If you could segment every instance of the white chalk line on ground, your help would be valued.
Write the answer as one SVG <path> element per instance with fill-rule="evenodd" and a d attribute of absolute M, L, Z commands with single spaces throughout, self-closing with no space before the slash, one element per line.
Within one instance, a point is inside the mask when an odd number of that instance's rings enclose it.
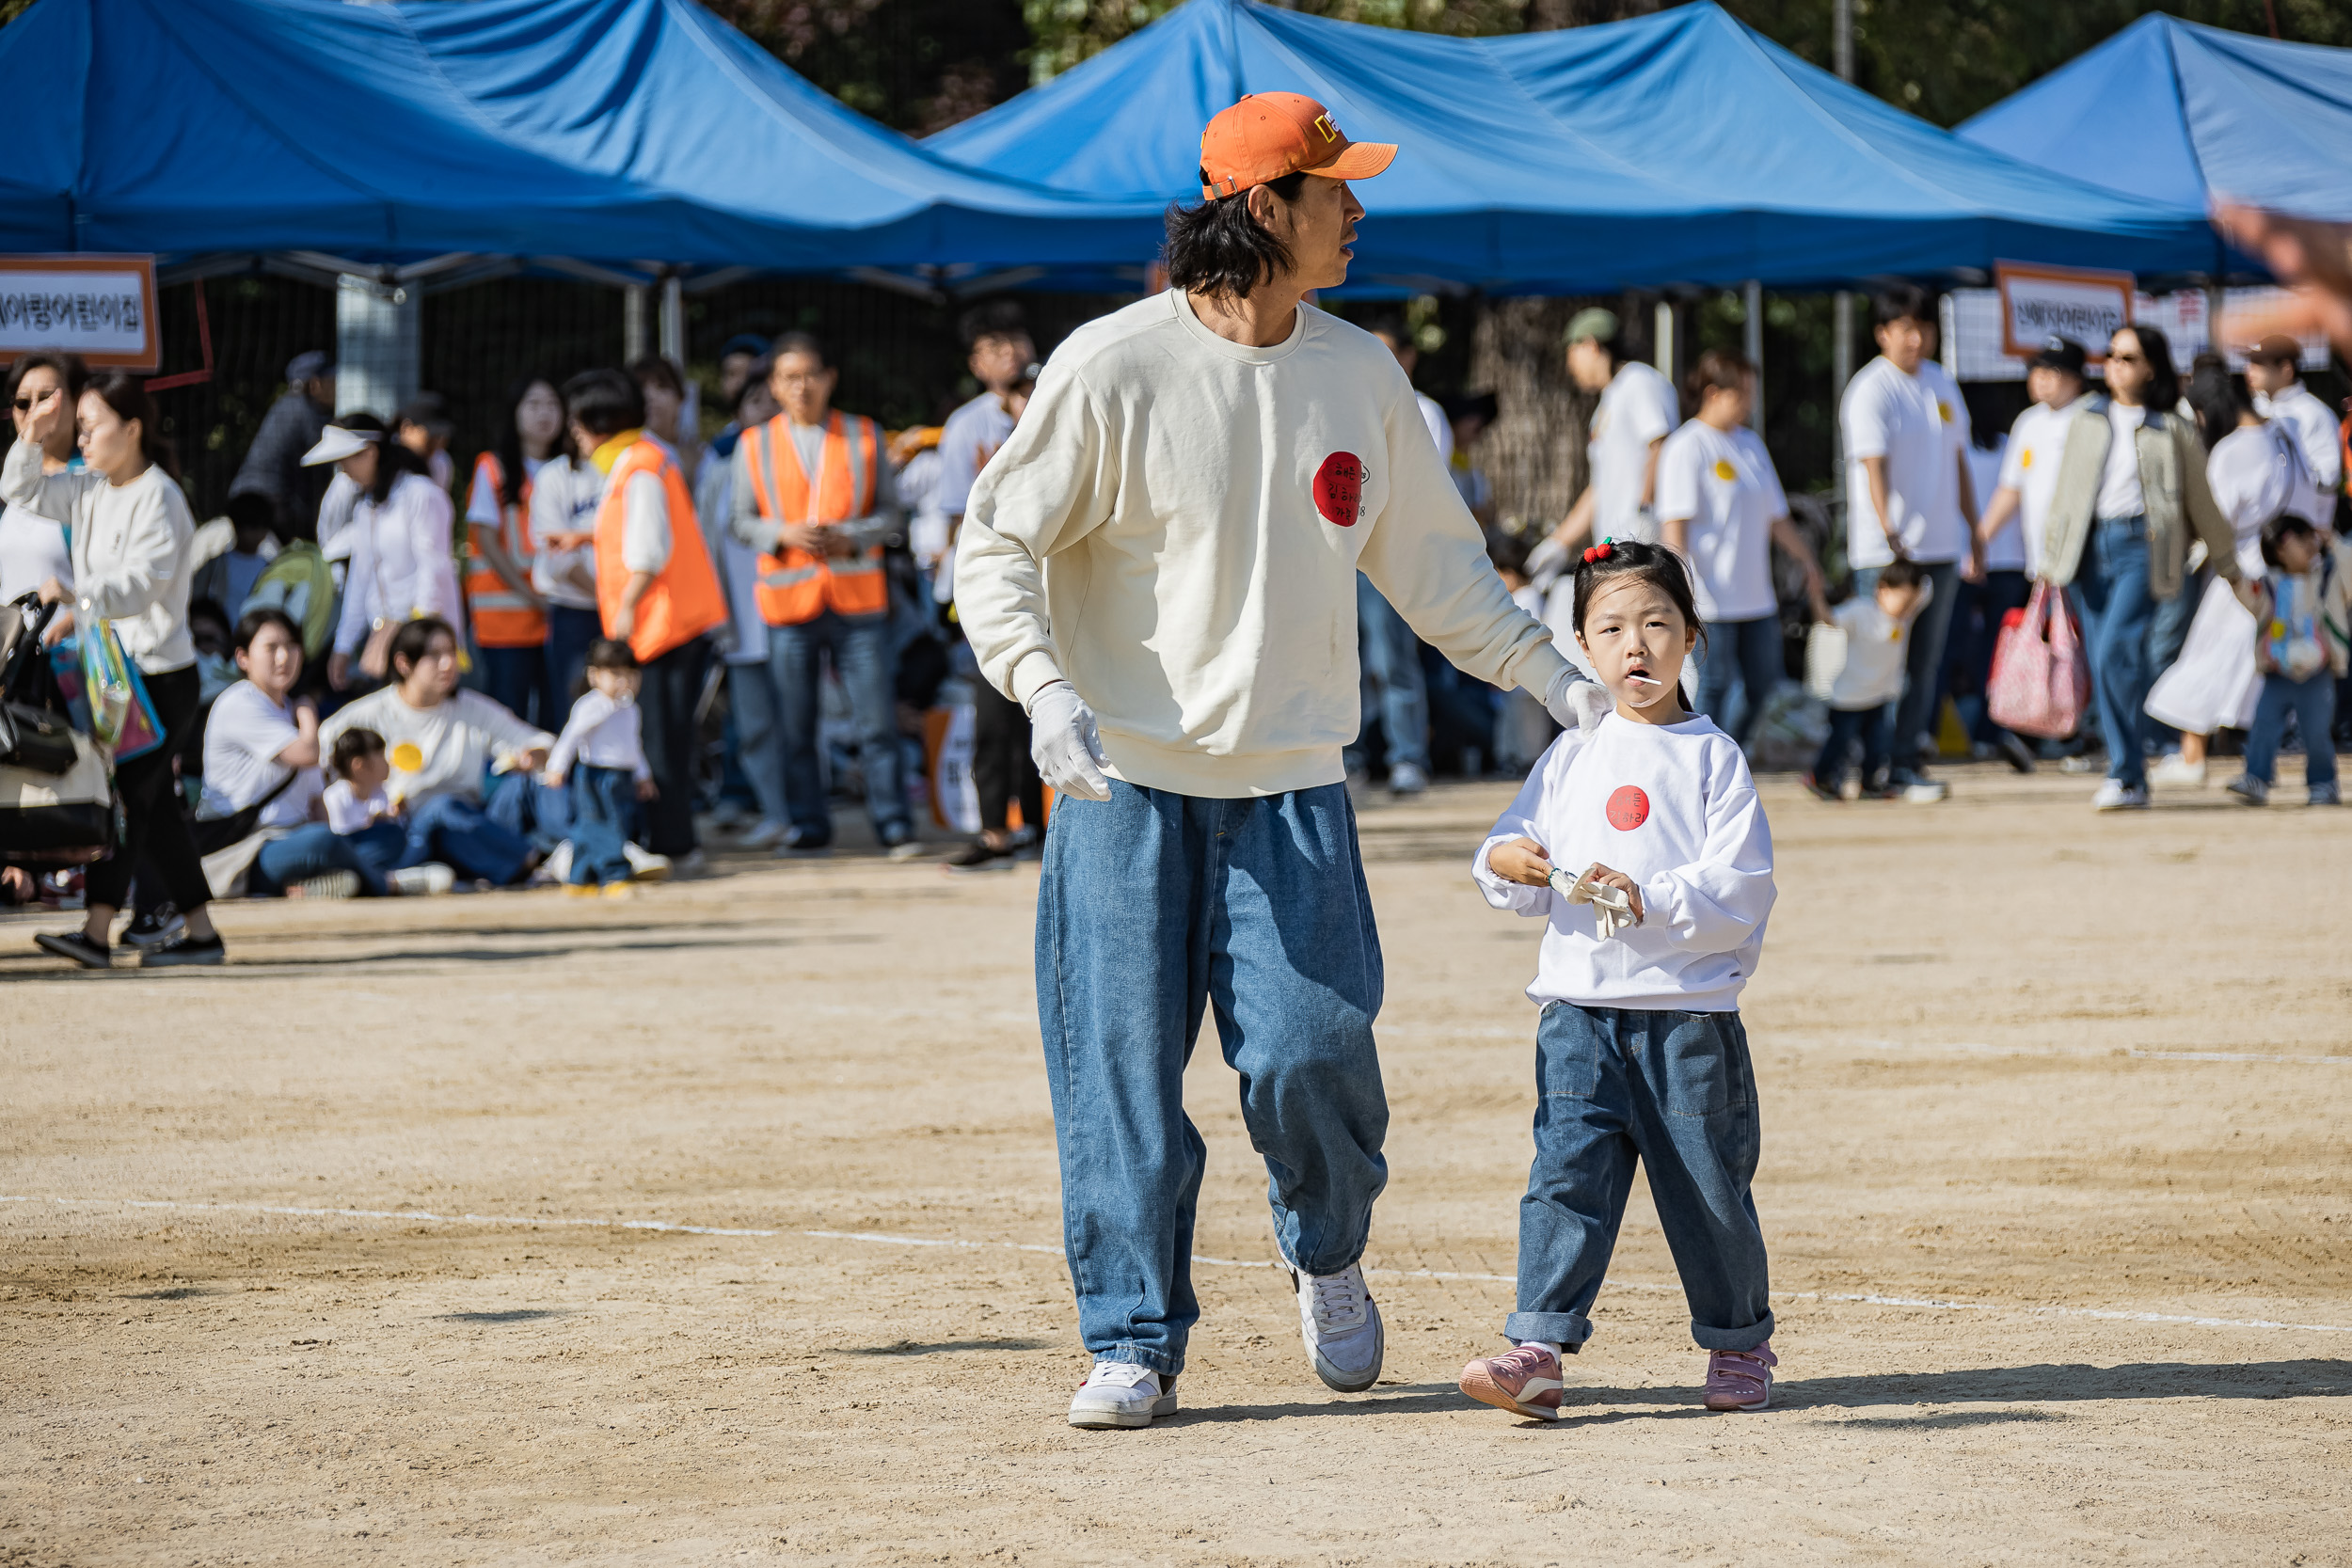
<path fill-rule="evenodd" d="M 904 1247 L 1011 1251 L 1066 1257 L 1065 1248 L 1052 1244 L 918 1237 L 878 1232 L 708 1227 L 663 1221 L 538 1216 L 448 1215 L 426 1212 L 190 1201 L 45 1197 L 29 1195 L 0 1195 L 0 1203 L 252 1213 L 317 1218 L 369 1218 L 436 1224 L 615 1229 L 756 1239 L 789 1235 Z M 2104 1321 L 2208 1327 L 2352 1334 L 2352 1325 L 2330 1325 L 2086 1307 L 2035 1306 L 1896 1296 L 1874 1292 L 1775 1291 L 1773 1299 L 1858 1304 L 1896 1307 L 2084 1318 Z M 1367 1267 L 1366 1275 L 1515 1284 L 1515 1276 L 1483 1273 Z M 1271 1269 L 1279 1266 L 1272 1259 L 1240 1260 L 1193 1254 L 1193 1263 L 1219 1268 Z M 1609 1289 L 1678 1293 L 1679 1285 L 1606 1279 Z"/>

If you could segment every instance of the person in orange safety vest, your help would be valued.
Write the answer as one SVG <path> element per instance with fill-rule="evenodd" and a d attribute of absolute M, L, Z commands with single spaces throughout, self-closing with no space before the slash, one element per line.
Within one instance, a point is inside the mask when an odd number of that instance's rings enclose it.
<path fill-rule="evenodd" d="M 709 646 L 705 634 L 726 619 L 723 594 L 679 464 L 662 442 L 645 434 L 644 396 L 635 383 L 616 371 L 597 370 L 576 376 L 563 388 L 575 441 L 606 483 L 595 523 L 596 594 L 605 636 L 629 643 L 644 674 L 638 697 L 644 753 L 658 792 L 644 813 L 648 850 L 675 861 L 694 853 L 696 714 Z"/>
<path fill-rule="evenodd" d="M 530 722 L 546 724 L 560 711 L 546 689 L 547 604 L 530 582 L 536 548 L 531 522 L 532 479 L 564 436 L 564 412 L 559 393 L 549 379 L 531 374 L 511 388 L 506 402 L 508 416 L 497 436 L 495 448 L 478 456 L 465 503 L 470 561 L 464 590 L 486 694 Z"/>
<path fill-rule="evenodd" d="M 828 656 L 851 702 L 867 807 L 879 843 L 896 859 L 921 853 L 904 787 L 903 760 L 896 716 L 896 668 L 882 544 L 900 529 L 898 507 L 880 429 L 872 420 L 831 408 L 836 372 L 816 338 L 797 331 L 779 338 L 772 346 L 770 388 L 784 412 L 743 434 L 736 447 L 732 528 L 738 539 L 760 552 L 755 597 L 770 630 L 769 644 L 785 752 L 785 787 L 791 820 L 781 853 L 809 852 L 831 846 L 833 826 L 818 760 L 818 657 Z"/>

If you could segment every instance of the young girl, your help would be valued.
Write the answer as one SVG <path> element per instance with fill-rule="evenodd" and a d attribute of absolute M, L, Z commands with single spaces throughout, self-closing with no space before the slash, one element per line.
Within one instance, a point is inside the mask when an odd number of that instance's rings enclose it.
<path fill-rule="evenodd" d="M 634 880 L 658 880 L 670 870 L 667 858 L 642 852 L 633 861 L 628 847 L 639 834 L 638 802 L 654 799 L 656 790 L 642 741 L 642 714 L 635 702 L 643 678 L 639 664 L 628 642 L 602 638 L 589 647 L 586 675 L 588 689 L 579 697 L 545 768 L 544 782 L 551 787 L 569 787 L 573 848 L 567 880 L 575 888 L 617 887 Z"/>
<path fill-rule="evenodd" d="M 1518 1304 L 1502 1329 L 1518 1349 L 1468 1364 L 1459 1385 L 1471 1398 L 1540 1419 L 1560 1416 L 1563 1355 L 1583 1343 L 1639 1159 L 1684 1284 L 1695 1340 L 1710 1354 L 1703 1402 L 1709 1410 L 1761 1410 L 1769 1401 L 1773 1357 L 1765 1247 L 1749 1190 L 1760 1142 L 1754 1081 L 1736 999 L 1757 961 L 1774 891 L 1770 831 L 1739 746 L 1680 701 L 1681 671 L 1699 636 L 1691 584 L 1678 557 L 1662 546 L 1610 541 L 1587 550 L 1573 581 L 1576 635 L 1615 707 L 1593 731 L 1569 731 L 1551 746 L 1473 860 L 1473 876 L 1491 905 L 1549 919 L 1530 998 L 1538 1003 L 1536 1156 L 1520 1209 Z"/>

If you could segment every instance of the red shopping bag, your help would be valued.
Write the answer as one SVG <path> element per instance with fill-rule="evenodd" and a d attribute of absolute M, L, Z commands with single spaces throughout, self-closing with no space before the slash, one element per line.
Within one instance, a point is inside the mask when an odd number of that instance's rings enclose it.
<path fill-rule="evenodd" d="M 1989 715 L 1994 723 L 2020 734 L 2059 739 L 2075 732 L 2090 695 L 2090 677 L 2080 627 L 2062 592 L 2037 582 L 2024 610 L 2006 616 L 1996 644 L 1987 692 Z"/>

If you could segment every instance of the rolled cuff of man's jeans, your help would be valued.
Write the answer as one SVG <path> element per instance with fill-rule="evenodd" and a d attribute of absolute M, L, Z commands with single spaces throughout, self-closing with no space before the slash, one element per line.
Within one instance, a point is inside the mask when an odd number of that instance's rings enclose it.
<path fill-rule="evenodd" d="M 1128 1342 L 1121 1342 L 1089 1352 L 1094 1361 L 1141 1365 L 1159 1373 L 1165 1378 L 1179 1375 L 1182 1370 L 1182 1355 L 1172 1356 L 1158 1350 Z"/>
<path fill-rule="evenodd" d="M 1573 1354 L 1594 1334 L 1594 1324 L 1588 1317 L 1575 1313 L 1515 1311 L 1506 1318 L 1502 1333 L 1516 1344 L 1534 1340 L 1561 1344 L 1564 1354 Z"/>

